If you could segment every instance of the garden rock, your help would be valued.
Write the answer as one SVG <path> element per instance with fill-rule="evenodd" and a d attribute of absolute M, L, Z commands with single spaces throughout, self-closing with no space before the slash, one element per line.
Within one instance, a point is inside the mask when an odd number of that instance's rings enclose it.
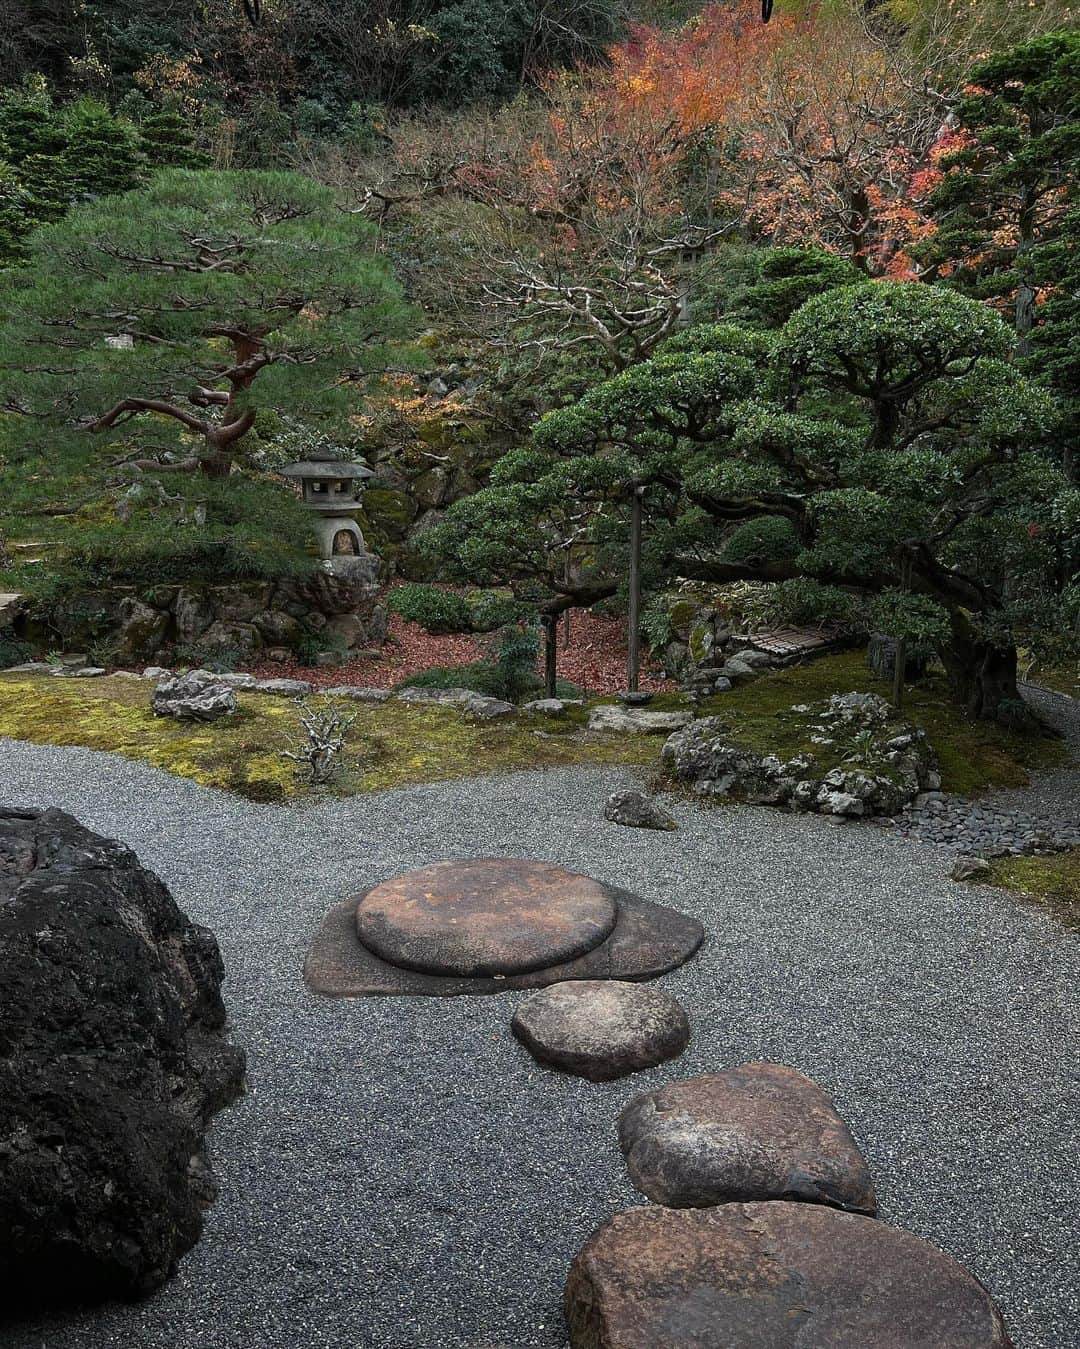
<path fill-rule="evenodd" d="M 625 707 L 615 704 L 602 704 L 591 709 L 587 728 L 589 732 L 617 732 L 635 734 L 659 734 L 673 732 L 689 725 L 694 718 L 690 711 L 662 711 Z"/>
<path fill-rule="evenodd" d="M 253 691 L 270 695 L 292 697 L 302 697 L 309 696 L 313 691 L 313 685 L 308 681 L 284 678 L 272 678 L 268 679 L 258 679 L 253 686 Z"/>
<path fill-rule="evenodd" d="M 511 1030 L 540 1063 L 595 1081 L 610 1081 L 653 1066 L 680 1055 L 689 1043 L 690 1029 L 686 1014 L 674 997 L 660 989 L 640 984 L 608 980 L 556 983 L 529 997 L 516 1011 Z"/>
<path fill-rule="evenodd" d="M 117 612 L 119 627 L 113 642 L 116 659 L 122 662 L 149 658 L 159 649 L 165 636 L 169 619 L 168 615 L 132 596 L 127 596 L 120 601 Z"/>
<path fill-rule="evenodd" d="M 61 666 L 51 667 L 51 673 L 53 677 L 70 678 L 92 678 L 104 676 L 107 672 L 104 667 L 96 666 Z"/>
<path fill-rule="evenodd" d="M 834 759 L 843 754 L 843 761 L 831 768 L 804 752 L 785 760 L 776 755 L 759 753 L 740 744 L 722 717 L 701 718 L 671 736 L 661 752 L 666 774 L 705 795 L 734 796 L 755 804 L 771 804 L 843 818 L 894 815 L 921 792 L 941 785 L 933 750 L 922 731 L 897 720 L 891 706 L 874 694 L 853 693 L 834 696 L 825 704 L 793 706 L 786 715 L 802 720 L 806 737 Z"/>
<path fill-rule="evenodd" d="M 375 703 L 384 703 L 392 698 L 394 692 L 390 689 L 373 687 L 345 685 L 341 686 L 334 686 L 326 691 L 329 695 L 346 697 L 358 702 Z"/>
<path fill-rule="evenodd" d="M 787 1065 L 750 1062 L 725 1071 L 672 1083 L 633 1100 L 620 1117 L 619 1137 L 633 1184 L 654 1202 L 677 1208 L 702 1207 L 736 1201 L 795 1200 L 833 1206 L 873 1216 L 877 1201 L 867 1166 L 848 1129 L 819 1085 Z"/>
<path fill-rule="evenodd" d="M 989 878 L 991 871 L 990 863 L 984 858 L 971 856 L 959 856 L 953 864 L 950 870 L 950 877 L 955 881 L 964 882 Z"/>
<path fill-rule="evenodd" d="M 569 705 L 580 705 L 580 700 L 569 700 L 543 698 L 530 701 L 522 705 L 522 711 L 542 716 L 555 717 L 562 717 Z"/>
<path fill-rule="evenodd" d="M 210 672 L 196 670 L 180 676 L 168 676 L 159 682 L 152 694 L 151 705 L 154 716 L 165 716 L 184 721 L 213 722 L 233 714 L 238 709 L 235 691 Z"/>
<path fill-rule="evenodd" d="M 464 711 L 467 719 L 477 721 L 488 721 L 500 719 L 514 715 L 516 708 L 512 703 L 496 698 L 476 695 L 464 705 Z"/>
<path fill-rule="evenodd" d="M 616 1215 L 590 1238 L 574 1260 L 565 1289 L 564 1308 L 572 1349 L 810 1349 L 1012 1349 L 1012 1343 L 989 1293 L 955 1261 L 923 1240 L 862 1216 L 813 1205 L 770 1202 L 725 1205 L 707 1210 L 675 1211 L 659 1207 L 636 1208 Z"/>
<path fill-rule="evenodd" d="M 231 672 L 216 675 L 217 681 L 234 689 L 249 690 L 255 688 L 257 681 L 256 677 L 250 673 L 238 672 Z"/>
<path fill-rule="evenodd" d="M 654 800 L 640 791 L 629 790 L 612 794 L 607 800 L 604 807 L 604 818 L 610 822 L 624 826 L 669 831 L 677 829 L 677 821 Z"/>
<path fill-rule="evenodd" d="M 99 837 L 60 811 L 0 811 L 0 1002 L 4 1009 L 4 1051 L 0 1059 L 0 1213 L 0 1271 L 10 1312 L 12 1299 L 51 1309 L 58 1301 L 140 1296 L 159 1286 L 200 1235 L 204 1210 L 215 1194 L 214 1179 L 203 1146 L 208 1119 L 242 1089 L 243 1054 L 223 1038 L 222 960 L 213 933 L 188 921 L 162 883 L 121 844 Z"/>

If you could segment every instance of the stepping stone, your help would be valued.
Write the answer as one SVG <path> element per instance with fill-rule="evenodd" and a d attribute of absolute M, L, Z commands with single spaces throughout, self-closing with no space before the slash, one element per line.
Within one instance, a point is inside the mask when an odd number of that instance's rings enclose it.
<path fill-rule="evenodd" d="M 699 921 L 621 889 L 609 890 L 617 906 L 617 924 L 608 939 L 576 959 L 542 969 L 511 975 L 473 976 L 439 975 L 402 968 L 381 958 L 357 940 L 357 898 L 348 899 L 331 908 L 312 943 L 304 964 L 304 979 L 311 991 L 327 997 L 488 995 L 511 990 L 535 989 L 570 980 L 593 979 L 649 980 L 670 971 L 688 961 L 701 945 L 705 933 Z"/>
<path fill-rule="evenodd" d="M 359 903 L 356 914 L 357 934 L 363 946 L 396 966 L 435 974 L 473 976 L 518 974 L 575 959 L 602 943 L 616 926 L 617 904 L 611 889 L 601 883 L 550 864 L 514 859 L 489 858 L 458 862 L 441 862 L 373 887 Z"/>
<path fill-rule="evenodd" d="M 654 1202 L 675 1208 L 703 1207 L 736 1201 L 799 1200 L 874 1215 L 877 1201 L 868 1168 L 848 1128 L 818 1084 L 789 1066 L 752 1062 L 729 1070 L 675 1082 L 634 1099 L 619 1118 L 619 1138 L 633 1184 Z"/>
<path fill-rule="evenodd" d="M 626 707 L 614 704 L 601 704 L 591 710 L 587 727 L 588 732 L 615 732 L 637 734 L 667 734 L 686 727 L 694 718 L 690 711 L 665 711 Z"/>
<path fill-rule="evenodd" d="M 814 1205 L 766 1201 L 685 1211 L 653 1207 L 632 1209 L 615 1216 L 589 1239 L 574 1261 L 565 1289 L 564 1304 L 571 1349 L 844 1349 L 1014 1349 L 988 1291 L 958 1263 L 919 1238 L 864 1217 Z"/>
<path fill-rule="evenodd" d="M 657 1065 L 682 1053 L 690 1040 L 690 1027 L 685 1012 L 673 996 L 660 989 L 629 982 L 594 980 L 555 984 L 531 996 L 518 1009 L 512 1020 L 512 1031 L 539 1062 L 594 1081 L 608 1081 Z"/>

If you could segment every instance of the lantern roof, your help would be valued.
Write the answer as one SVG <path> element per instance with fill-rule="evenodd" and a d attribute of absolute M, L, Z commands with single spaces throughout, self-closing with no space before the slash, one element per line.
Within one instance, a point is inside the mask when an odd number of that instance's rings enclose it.
<path fill-rule="evenodd" d="M 325 479 L 334 478 L 347 480 L 366 479 L 375 476 L 373 470 L 364 463 L 335 459 L 328 455 L 321 456 L 316 450 L 309 459 L 290 464 L 280 470 L 283 476 L 299 479 Z"/>

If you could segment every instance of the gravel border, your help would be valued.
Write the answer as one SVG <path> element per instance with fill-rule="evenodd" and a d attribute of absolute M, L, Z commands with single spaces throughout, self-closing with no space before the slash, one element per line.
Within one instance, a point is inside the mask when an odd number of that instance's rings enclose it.
<path fill-rule="evenodd" d="M 753 807 L 705 808 L 670 800 L 679 833 L 623 829 L 600 818 L 605 796 L 638 783 L 627 770 L 568 770 L 430 785 L 288 809 L 254 804 L 107 754 L 0 741 L 0 795 L 7 804 L 62 806 L 92 828 L 124 838 L 169 884 L 184 909 L 216 930 L 225 955 L 233 1036 L 249 1050 L 251 1094 L 212 1122 L 209 1145 L 223 1187 L 202 1240 L 167 1287 L 148 1300 L 17 1325 L 0 1334 L 5 1349 L 557 1349 L 565 1344 L 559 1298 L 570 1260 L 587 1235 L 616 1209 L 639 1202 L 625 1175 L 614 1126 L 630 1097 L 668 1080 L 756 1058 L 789 1063 L 819 1080 L 867 1153 L 885 1219 L 929 1238 L 964 1262 L 997 1296 L 1018 1349 L 1068 1349 L 1079 1344 L 1080 1296 L 1075 1266 L 1076 989 L 1080 981 L 1080 940 L 1043 910 L 1004 893 L 949 882 L 938 850 L 913 847 L 891 833 Z M 433 860 L 495 853 L 558 861 L 702 918 L 708 935 L 700 955 L 661 982 L 688 1010 L 695 1037 L 681 1060 L 602 1086 L 542 1070 L 510 1035 L 509 1020 L 521 997 L 321 1001 L 304 990 L 300 966 L 313 931 L 332 902 L 374 881 Z"/>

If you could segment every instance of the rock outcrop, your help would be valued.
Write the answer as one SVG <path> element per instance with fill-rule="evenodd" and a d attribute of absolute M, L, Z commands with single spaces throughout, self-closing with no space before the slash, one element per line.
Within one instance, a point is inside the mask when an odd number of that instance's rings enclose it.
<path fill-rule="evenodd" d="M 97 836 L 60 811 L 0 811 L 0 1096 L 0 1276 L 8 1312 L 16 1291 L 23 1305 L 143 1295 L 161 1284 L 200 1235 L 203 1212 L 217 1191 L 204 1150 L 204 1131 L 211 1116 L 241 1092 L 244 1054 L 224 1039 L 223 962 L 213 933 L 188 921 L 164 886 L 124 845 Z"/>
<path fill-rule="evenodd" d="M 742 744 L 721 716 L 698 719 L 669 737 L 661 754 L 667 775 L 703 794 L 735 797 L 752 803 L 778 805 L 836 816 L 859 817 L 896 814 L 921 792 L 941 787 L 934 753 L 923 731 L 898 720 L 889 704 L 873 693 L 835 694 L 825 705 L 792 707 L 790 714 L 801 719 L 808 748 L 784 760 L 775 754 L 761 753 Z"/>

